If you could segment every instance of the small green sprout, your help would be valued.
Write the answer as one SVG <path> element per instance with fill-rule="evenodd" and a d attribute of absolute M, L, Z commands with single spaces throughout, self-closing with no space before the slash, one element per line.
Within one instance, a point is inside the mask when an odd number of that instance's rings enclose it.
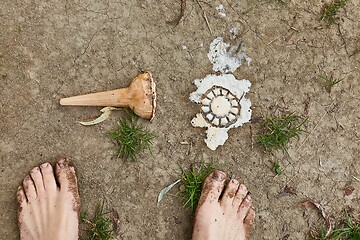
<path fill-rule="evenodd" d="M 343 80 L 344 79 L 337 79 L 332 76 L 334 75 L 329 76 L 331 77 L 321 76 L 320 75 L 320 80 L 323 81 L 324 86 L 326 91 L 329 93 L 331 93 L 332 88 L 337 84 Z"/>
<path fill-rule="evenodd" d="M 153 138 L 156 137 L 154 133 L 145 129 L 144 127 L 136 124 L 138 117 L 132 113 L 129 118 L 125 118 L 119 121 L 119 127 L 114 131 L 110 132 L 110 136 L 117 146 L 117 155 L 125 161 L 130 159 L 135 161 L 139 156 L 142 151 L 147 150 L 151 151 L 150 146 L 151 148 Z"/>
<path fill-rule="evenodd" d="M 356 240 L 360 240 L 360 224 L 357 224 L 353 222 L 353 221 L 347 212 L 348 211 L 345 211 L 346 219 L 345 224 L 342 225 L 344 226 L 339 226 L 339 227 L 334 229 L 331 234 L 332 239 L 343 239 Z"/>
<path fill-rule="evenodd" d="M 113 229 L 111 220 L 107 217 L 105 216 L 109 213 L 104 213 L 104 203 L 103 203 L 97 207 L 95 213 L 94 218 L 90 220 L 86 214 L 85 213 L 81 213 L 80 218 L 81 221 L 87 223 L 88 227 L 85 231 L 85 237 L 81 238 L 84 240 L 108 240 L 112 238 L 113 234 Z"/>
<path fill-rule="evenodd" d="M 195 211 L 197 206 L 200 198 L 202 187 L 202 185 L 205 179 L 214 169 L 214 164 L 210 163 L 211 164 L 206 164 L 202 161 L 199 166 L 196 167 L 194 164 L 190 169 L 186 170 L 184 170 L 180 165 L 181 171 L 182 169 L 181 181 L 184 186 L 184 189 L 179 192 L 184 195 L 184 206 L 190 208 L 194 213 Z"/>
<path fill-rule="evenodd" d="M 299 116 L 293 113 L 288 114 L 270 117 L 266 116 L 261 128 L 260 133 L 257 137 L 258 142 L 264 147 L 265 151 L 269 152 L 273 150 L 278 151 L 276 150 L 283 149 L 287 154 L 288 144 L 292 138 L 298 138 L 301 133 L 306 132 L 302 128 L 308 119 L 301 116 Z"/>
<path fill-rule="evenodd" d="M 334 0 L 331 2 L 325 3 L 322 8 L 321 13 L 320 20 L 323 21 L 327 22 L 328 24 L 332 24 L 337 22 L 338 18 L 337 16 L 338 10 L 344 7 L 345 5 L 349 0 Z"/>
<path fill-rule="evenodd" d="M 277 159 L 274 163 L 273 167 L 273 171 L 278 175 L 281 175 L 282 173 L 282 169 L 278 160 Z"/>

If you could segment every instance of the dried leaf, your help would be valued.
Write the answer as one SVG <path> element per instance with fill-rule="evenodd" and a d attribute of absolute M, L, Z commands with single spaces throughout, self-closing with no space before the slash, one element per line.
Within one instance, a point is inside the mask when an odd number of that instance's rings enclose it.
<path fill-rule="evenodd" d="M 352 194 L 355 189 L 353 186 L 348 186 L 344 189 L 345 195 L 346 196 L 348 196 Z"/>
<path fill-rule="evenodd" d="M 80 124 L 87 126 L 94 125 L 102 122 L 106 120 L 110 115 L 112 110 L 116 110 L 119 108 L 110 107 L 106 107 L 100 110 L 102 113 L 99 117 L 91 121 L 87 122 L 81 122 L 79 121 Z"/>
<path fill-rule="evenodd" d="M 157 202 L 159 203 L 167 192 L 168 192 L 177 184 L 182 180 L 180 179 L 176 180 L 175 182 L 161 190 L 158 196 L 158 198 Z"/>
<path fill-rule="evenodd" d="M 286 185 L 284 188 L 283 192 L 286 193 L 296 195 L 296 191 L 293 187 Z"/>
<path fill-rule="evenodd" d="M 288 240 L 290 236 L 290 234 L 286 234 L 282 239 L 283 240 Z"/>
<path fill-rule="evenodd" d="M 114 209 L 112 209 L 111 218 L 113 226 L 114 231 L 117 235 L 118 233 L 119 235 L 120 231 L 121 224 L 119 212 Z"/>
<path fill-rule="evenodd" d="M 318 203 L 310 201 L 307 201 L 300 203 L 300 207 L 309 208 L 316 208 L 321 214 L 324 219 L 327 220 L 327 215 L 322 206 Z"/>

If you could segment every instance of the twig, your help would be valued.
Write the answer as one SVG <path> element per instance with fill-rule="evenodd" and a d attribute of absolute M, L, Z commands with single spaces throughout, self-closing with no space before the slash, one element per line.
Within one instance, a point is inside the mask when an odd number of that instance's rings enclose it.
<path fill-rule="evenodd" d="M 254 146 L 253 137 L 253 132 L 251 124 L 250 127 L 250 134 L 251 144 L 251 148 L 252 150 Z"/>
<path fill-rule="evenodd" d="M 349 58 L 353 56 L 354 56 L 360 52 L 360 48 L 355 50 L 349 55 Z"/>
<path fill-rule="evenodd" d="M 196 1 L 203 12 L 203 17 L 209 30 L 210 34 L 214 34 L 212 32 L 212 30 L 209 23 L 208 19 L 204 10 L 199 1 L 200 0 L 196 0 Z"/>
<path fill-rule="evenodd" d="M 341 38 L 343 42 L 343 45 L 345 49 L 347 55 L 349 55 L 347 48 L 347 44 L 340 28 L 340 24 L 337 24 L 338 28 L 338 31 Z"/>
<path fill-rule="evenodd" d="M 281 36 L 280 36 L 276 37 L 276 38 L 272 40 L 268 43 L 265 45 L 267 46 L 271 44 L 275 41 L 279 39 Z"/>
<path fill-rule="evenodd" d="M 352 175 L 352 177 L 356 180 L 360 182 L 360 179 Z"/>
<path fill-rule="evenodd" d="M 175 26 L 177 26 L 180 22 L 184 15 L 184 14 L 186 7 L 186 0 L 181 0 L 181 6 L 180 13 L 178 17 L 171 21 L 166 22 L 170 24 L 171 24 Z"/>
<path fill-rule="evenodd" d="M 315 130 L 323 119 L 328 113 L 328 110 L 325 110 L 325 112 L 315 126 L 312 130 L 307 136 L 301 144 L 296 150 L 297 151 L 301 148 L 308 139 L 309 137 Z M 333 101 L 332 103 L 329 105 L 332 105 Z"/>

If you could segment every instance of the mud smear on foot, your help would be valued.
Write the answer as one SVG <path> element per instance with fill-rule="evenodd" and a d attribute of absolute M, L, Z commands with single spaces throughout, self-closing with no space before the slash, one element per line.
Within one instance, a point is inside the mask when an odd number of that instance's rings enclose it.
<path fill-rule="evenodd" d="M 23 222 L 18 219 L 20 219 L 20 213 L 21 213 L 23 208 L 22 208 L 21 204 L 24 202 L 22 201 L 26 201 L 26 197 L 24 200 L 24 197 L 22 195 L 24 192 L 24 190 L 22 186 L 19 186 L 17 192 L 17 200 L 18 204 L 17 219 L 19 220 L 18 222 L 18 227 L 20 228 L 23 223 Z M 20 192 L 22 191 L 23 193 Z"/>
<path fill-rule="evenodd" d="M 244 226 L 245 230 L 246 240 L 248 240 L 253 226 L 255 222 L 255 212 L 253 207 L 251 206 L 249 211 L 247 215 L 244 220 Z"/>
<path fill-rule="evenodd" d="M 197 209 L 202 206 L 205 201 L 210 197 L 212 197 L 208 195 L 210 194 L 212 189 L 213 189 L 214 184 L 218 185 L 216 191 L 221 193 L 224 187 L 224 182 L 226 178 L 226 174 L 221 171 L 217 170 L 214 170 L 213 172 L 209 174 L 209 175 L 205 180 L 203 184 L 202 193 L 200 197 Z M 215 201 L 217 199 L 211 199 L 211 201 Z"/>
<path fill-rule="evenodd" d="M 56 164 L 59 166 L 59 169 L 63 169 L 66 173 L 66 179 L 68 180 L 69 184 L 68 188 L 71 193 L 73 197 L 73 210 L 78 213 L 78 217 L 80 214 L 80 199 L 77 182 L 77 178 L 76 174 L 75 167 L 69 160 L 68 158 L 62 158 L 58 160 Z M 56 170 L 56 176 L 58 180 L 59 178 L 59 174 Z"/>

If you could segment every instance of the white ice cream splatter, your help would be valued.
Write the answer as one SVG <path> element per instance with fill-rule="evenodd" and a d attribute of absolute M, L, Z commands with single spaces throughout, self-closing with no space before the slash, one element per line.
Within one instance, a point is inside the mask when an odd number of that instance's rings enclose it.
<path fill-rule="evenodd" d="M 230 33 L 234 36 L 232 37 L 236 37 L 238 34 L 238 29 L 235 27 L 234 27 L 230 29 Z"/>
<path fill-rule="evenodd" d="M 224 7 L 221 3 L 220 5 L 216 7 L 216 10 L 220 11 L 224 10 Z"/>
<path fill-rule="evenodd" d="M 217 17 L 222 18 L 226 17 L 226 13 L 222 12 L 218 12 L 217 15 Z"/>
<path fill-rule="evenodd" d="M 181 50 L 187 50 L 187 46 L 186 45 L 182 45 L 180 46 Z"/>
<path fill-rule="evenodd" d="M 226 15 L 224 7 L 221 3 L 220 5 L 216 7 L 217 12 L 218 10 L 217 17 L 222 18 L 224 18 Z"/>
<path fill-rule="evenodd" d="M 237 68 L 241 66 L 243 60 L 245 60 L 249 65 L 252 59 L 248 57 L 245 52 L 246 48 L 242 46 L 241 42 L 231 47 L 230 44 L 224 42 L 222 37 L 217 37 L 211 42 L 208 57 L 210 61 L 213 65 L 213 70 L 222 72 L 220 73 L 225 73 L 234 72 Z"/>

